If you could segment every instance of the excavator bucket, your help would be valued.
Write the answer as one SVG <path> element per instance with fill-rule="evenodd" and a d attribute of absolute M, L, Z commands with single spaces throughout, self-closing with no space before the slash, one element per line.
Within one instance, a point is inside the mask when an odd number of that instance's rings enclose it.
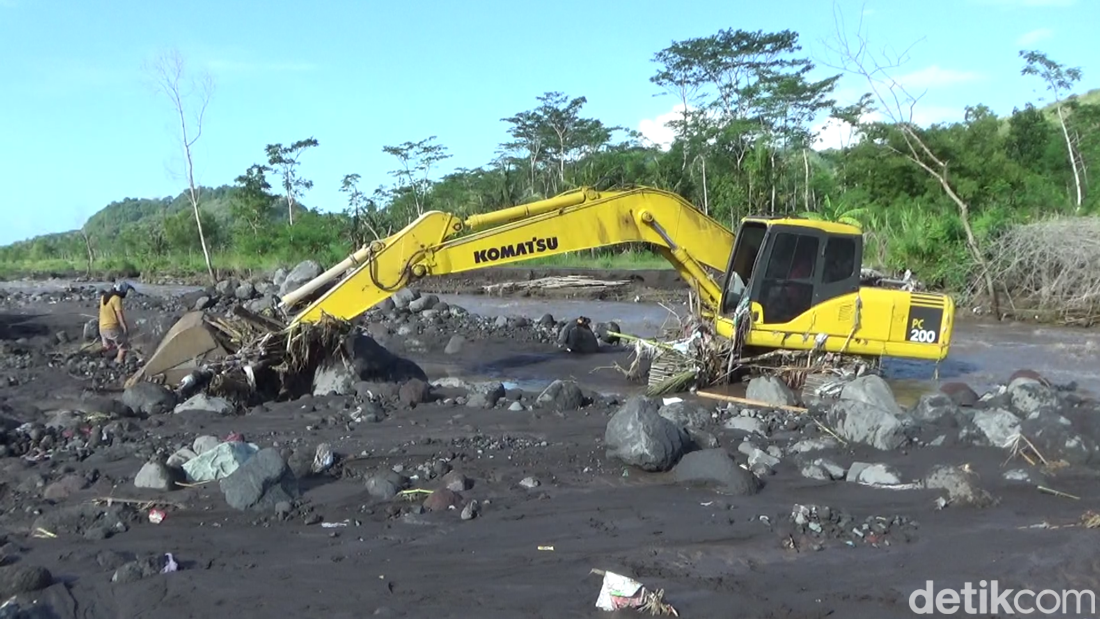
<path fill-rule="evenodd" d="M 176 384 L 205 361 L 224 357 L 227 353 L 215 338 L 205 320 L 205 311 L 193 311 L 184 315 L 170 328 L 144 366 L 128 379 L 125 386 L 129 387 L 143 380 L 163 377 L 165 384 L 172 385 Z"/>

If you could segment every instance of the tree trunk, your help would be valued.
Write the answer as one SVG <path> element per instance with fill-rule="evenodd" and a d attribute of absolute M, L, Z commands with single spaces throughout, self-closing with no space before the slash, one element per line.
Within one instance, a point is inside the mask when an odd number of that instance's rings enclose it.
<path fill-rule="evenodd" d="M 802 151 L 804 167 L 804 195 L 805 211 L 811 211 L 810 197 L 809 168 L 807 151 L 804 147 Z"/>
<path fill-rule="evenodd" d="M 1057 111 L 1061 127 L 1066 144 L 1070 162 L 1074 177 L 1076 192 L 1076 210 L 1079 212 L 1082 206 L 1083 199 L 1082 188 L 1082 184 L 1072 143 L 1069 135 L 1061 105 L 1057 105 Z"/>
<path fill-rule="evenodd" d="M 702 174 L 703 198 L 703 206 L 704 214 L 709 215 L 709 205 L 706 172 L 706 160 L 703 156 L 701 160 Z"/>

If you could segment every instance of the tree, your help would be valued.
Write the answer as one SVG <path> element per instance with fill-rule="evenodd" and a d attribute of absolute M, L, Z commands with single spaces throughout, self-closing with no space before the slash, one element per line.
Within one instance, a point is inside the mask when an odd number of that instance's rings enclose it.
<path fill-rule="evenodd" d="M 156 89 L 171 101 L 179 123 L 179 141 L 183 152 L 188 188 L 188 197 L 195 221 L 198 236 L 211 284 L 216 281 L 199 207 L 200 188 L 195 183 L 193 148 L 201 137 L 205 115 L 214 87 L 213 78 L 205 72 L 184 85 L 185 65 L 183 57 L 176 49 L 159 55 L 148 67 L 154 77 Z M 193 107 L 187 104 L 193 98 Z"/>
<path fill-rule="evenodd" d="M 381 238 L 372 222 L 373 212 L 376 208 L 376 203 L 365 196 L 357 186 L 360 179 L 360 174 L 346 174 L 342 180 L 340 191 L 348 196 L 348 207 L 347 212 L 351 219 L 351 228 L 349 232 L 352 247 L 360 247 L 366 244 L 366 237 L 362 232 L 362 227 L 366 227 L 376 240 Z"/>
<path fill-rule="evenodd" d="M 407 141 L 397 146 L 383 146 L 383 152 L 398 158 L 402 167 L 389 173 L 398 180 L 398 188 L 401 193 L 411 196 L 418 217 L 423 214 L 428 193 L 431 186 L 430 173 L 434 165 L 451 157 L 445 146 L 435 143 L 436 136 L 431 136 L 416 142 Z"/>
<path fill-rule="evenodd" d="M 310 148 L 318 146 L 318 141 L 313 137 L 295 142 L 285 147 L 279 143 L 267 145 L 265 149 L 268 157 L 268 165 L 279 173 L 281 179 L 281 183 L 288 206 L 288 225 L 294 226 L 294 213 L 298 198 L 302 193 L 313 187 L 313 182 L 298 175 L 299 160 L 304 151 Z"/>
<path fill-rule="evenodd" d="M 1026 63 L 1020 74 L 1026 76 L 1037 76 L 1045 82 L 1049 91 L 1054 95 L 1054 107 L 1061 127 L 1074 180 L 1076 192 L 1076 207 L 1079 212 L 1083 201 L 1083 191 L 1081 173 L 1082 164 L 1080 157 L 1071 140 L 1063 108 L 1062 95 L 1072 89 L 1073 85 L 1081 79 L 1082 73 L 1080 68 L 1067 67 L 1050 59 L 1046 54 L 1038 51 L 1020 50 L 1019 55 Z"/>
<path fill-rule="evenodd" d="M 885 55 L 880 59 L 871 54 L 861 19 L 856 31 L 854 45 L 849 39 L 843 28 L 841 17 L 834 1 L 835 39 L 829 46 L 836 57 L 837 69 L 864 79 L 871 91 L 861 99 L 862 113 L 854 114 L 858 118 L 865 118 L 873 110 L 883 115 L 884 121 L 863 123 L 863 134 L 913 163 L 935 180 L 956 208 L 965 233 L 967 246 L 975 262 L 979 267 L 996 316 L 1000 318 L 999 301 L 992 274 L 970 222 L 970 204 L 961 197 L 948 173 L 950 161 L 932 150 L 923 138 L 921 129 L 914 121 L 914 112 L 920 96 L 915 96 L 889 74 L 907 61 L 907 51 L 895 56 Z"/>
<path fill-rule="evenodd" d="M 253 234 L 258 233 L 272 218 L 275 208 L 275 196 L 268 192 L 272 188 L 265 175 L 273 170 L 269 167 L 255 163 L 247 169 L 245 173 L 236 177 L 235 181 L 237 188 L 233 195 L 231 206 L 231 211 L 235 218 L 247 226 Z"/>

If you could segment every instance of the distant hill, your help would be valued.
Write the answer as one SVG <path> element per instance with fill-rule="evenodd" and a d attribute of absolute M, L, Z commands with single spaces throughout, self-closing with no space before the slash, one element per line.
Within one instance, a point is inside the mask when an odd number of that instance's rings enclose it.
<path fill-rule="evenodd" d="M 83 228 L 86 233 L 101 242 L 109 242 L 117 238 L 125 229 L 154 223 L 158 218 L 167 217 L 191 208 L 188 192 L 184 190 L 175 197 L 151 198 L 127 198 L 112 202 L 89 217 Z M 215 188 L 201 187 L 199 201 L 200 209 L 227 223 L 231 218 L 231 206 L 236 186 L 223 185 Z M 36 243 L 43 244 L 62 243 L 79 234 L 79 229 L 63 232 L 45 234 L 12 243 L 7 248 Z M 273 220 L 278 222 L 287 220 L 286 198 L 277 197 Z M 308 208 L 297 203 L 295 212 L 303 212 Z"/>

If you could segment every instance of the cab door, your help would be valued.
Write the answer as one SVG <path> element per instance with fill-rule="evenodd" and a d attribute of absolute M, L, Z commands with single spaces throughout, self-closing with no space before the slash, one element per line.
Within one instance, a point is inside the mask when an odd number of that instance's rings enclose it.
<path fill-rule="evenodd" d="M 815 229 L 776 224 L 769 227 L 753 278 L 749 285 L 751 300 L 760 306 L 763 315 L 753 317 L 759 324 L 782 325 L 811 310 L 819 302 L 820 285 L 824 263 L 823 256 L 827 238 L 825 234 Z"/>

